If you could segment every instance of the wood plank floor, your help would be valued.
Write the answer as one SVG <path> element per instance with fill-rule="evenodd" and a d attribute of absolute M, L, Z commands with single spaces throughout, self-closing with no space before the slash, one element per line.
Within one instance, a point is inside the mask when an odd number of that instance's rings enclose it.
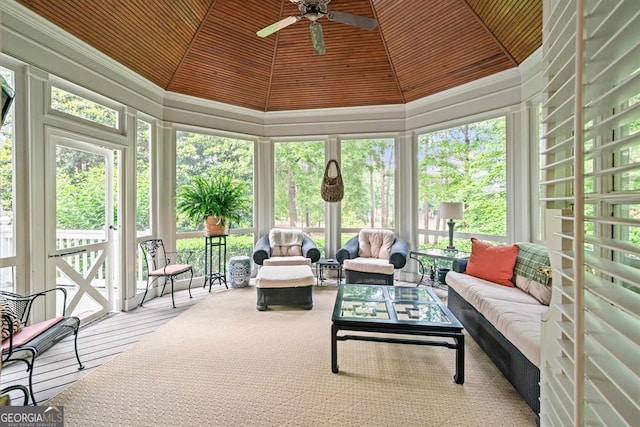
<path fill-rule="evenodd" d="M 173 318 L 179 315 L 203 299 L 214 293 L 225 291 L 224 286 L 214 286 L 210 294 L 207 289 L 196 287 L 192 289 L 193 298 L 191 300 L 187 290 L 175 292 L 176 308 L 172 308 L 170 294 L 145 302 L 144 306 L 129 312 L 113 313 L 101 319 L 81 327 L 78 337 L 78 350 L 85 369 L 79 371 L 74 351 L 73 336 L 68 337 L 45 352 L 36 359 L 33 378 L 33 385 L 35 397 L 38 403 L 42 403 L 87 374 L 127 349 Z M 15 384 L 28 385 L 28 376 L 25 363 L 17 363 L 7 366 L 3 366 L 0 381 L 1 389 Z M 10 392 L 14 405 L 22 405 L 21 392 Z"/>

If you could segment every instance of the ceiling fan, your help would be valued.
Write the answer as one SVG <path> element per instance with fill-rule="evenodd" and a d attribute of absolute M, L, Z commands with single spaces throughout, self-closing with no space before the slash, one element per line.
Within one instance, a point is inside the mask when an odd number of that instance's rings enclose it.
<path fill-rule="evenodd" d="M 376 29 L 377 23 L 375 19 L 334 10 L 329 10 L 328 7 L 329 0 L 289 0 L 293 3 L 296 4 L 299 10 L 300 14 L 296 16 L 290 16 L 274 23 L 256 32 L 258 36 L 264 38 L 284 28 L 297 22 L 304 17 L 311 21 L 310 28 L 311 37 L 315 53 L 322 56 L 325 52 L 325 48 L 322 27 L 318 21 L 321 17 L 326 16 L 330 20 L 368 30 Z"/>

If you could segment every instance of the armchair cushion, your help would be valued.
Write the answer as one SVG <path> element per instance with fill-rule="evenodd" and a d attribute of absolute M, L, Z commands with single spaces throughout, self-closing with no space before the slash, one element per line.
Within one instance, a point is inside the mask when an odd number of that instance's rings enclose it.
<path fill-rule="evenodd" d="M 294 246 L 289 244 L 280 245 L 275 251 L 271 244 L 270 239 L 271 232 L 262 236 L 256 243 L 254 247 L 253 258 L 256 265 L 264 265 L 266 260 L 272 257 L 285 257 L 294 258 L 301 257 L 309 259 L 311 263 L 319 261 L 320 255 L 320 251 L 311 238 L 299 230 L 295 230 L 300 232 L 301 244 L 298 248 L 300 252 L 298 254 L 298 249 L 293 249 Z M 286 234 L 279 236 L 284 239 L 279 242 L 292 243 L 292 240 L 287 238 Z M 285 229 L 287 232 L 292 230 Z"/>
<path fill-rule="evenodd" d="M 301 248 L 304 235 L 302 231 L 298 229 L 287 229 L 275 228 L 270 230 L 269 234 L 270 256 L 279 256 L 302 256 L 302 248 Z"/>
<path fill-rule="evenodd" d="M 345 269 L 353 271 L 372 273 L 388 275 L 393 275 L 394 271 L 394 266 L 390 263 L 388 259 L 357 257 L 358 258 L 345 260 L 343 265 Z"/>
<path fill-rule="evenodd" d="M 359 249 L 358 254 L 360 257 L 371 258 L 375 258 L 389 260 L 391 249 L 395 239 L 394 231 L 382 229 L 361 229 L 358 235 L 358 239 Z"/>
<path fill-rule="evenodd" d="M 311 259 L 298 255 L 300 256 L 275 256 L 264 260 L 263 265 L 266 266 L 301 265 L 311 266 Z"/>
<path fill-rule="evenodd" d="M 269 231 L 269 242 L 271 247 L 280 246 L 301 246 L 302 244 L 304 234 L 300 229 L 294 229 L 274 228 Z"/>
<path fill-rule="evenodd" d="M 406 264 L 409 251 L 408 244 L 400 237 L 394 235 L 394 239 L 391 246 L 387 262 L 393 265 L 394 269 L 402 269 Z M 360 253 L 359 244 L 360 235 L 357 235 L 348 240 L 345 244 L 336 254 L 337 261 L 344 265 L 345 260 L 352 260 L 358 258 Z M 393 231 L 385 230 L 390 232 L 393 236 Z"/>

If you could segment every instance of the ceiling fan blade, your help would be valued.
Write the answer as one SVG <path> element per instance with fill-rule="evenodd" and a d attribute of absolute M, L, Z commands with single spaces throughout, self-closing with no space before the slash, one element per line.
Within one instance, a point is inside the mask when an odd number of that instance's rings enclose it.
<path fill-rule="evenodd" d="M 326 51 L 324 41 L 322 28 L 321 24 L 316 21 L 311 23 L 310 28 L 311 37 L 314 50 L 317 55 L 324 55 Z"/>
<path fill-rule="evenodd" d="M 268 36 L 282 29 L 299 21 L 302 18 L 299 16 L 290 16 L 285 18 L 270 25 L 256 32 L 258 36 L 263 38 Z"/>
<path fill-rule="evenodd" d="M 330 20 L 368 30 L 372 30 L 376 28 L 377 24 L 376 19 L 361 16 L 339 11 L 335 11 L 329 10 L 326 17 Z"/>

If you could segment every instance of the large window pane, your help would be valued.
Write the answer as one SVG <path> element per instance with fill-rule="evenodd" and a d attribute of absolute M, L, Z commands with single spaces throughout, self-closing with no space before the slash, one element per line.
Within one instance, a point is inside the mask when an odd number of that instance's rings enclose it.
<path fill-rule="evenodd" d="M 320 195 L 320 188 L 324 171 L 324 142 L 320 141 L 312 142 L 283 142 L 275 144 L 275 222 L 277 226 L 304 228 L 315 228 L 324 227 L 324 202 Z"/>
<path fill-rule="evenodd" d="M 506 146 L 505 117 L 497 118 L 430 133 L 419 135 L 418 142 L 419 221 L 421 238 L 420 247 L 439 247 L 448 245 L 448 228 L 446 224 L 447 218 L 439 218 L 438 207 L 441 202 L 464 202 L 464 218 L 456 221 L 456 232 L 483 235 L 484 240 L 491 240 L 491 236 L 502 237 L 506 236 Z M 455 238 L 454 244 L 458 249 L 470 250 L 469 238 Z"/>
<path fill-rule="evenodd" d="M 189 183 L 194 176 L 205 176 L 219 172 L 226 172 L 236 179 L 245 182 L 248 196 L 253 194 L 253 142 L 234 138 L 183 131 L 178 131 L 176 135 L 176 188 Z M 204 230 L 202 221 L 191 221 L 178 214 L 177 221 L 177 232 L 184 232 Z M 253 226 L 253 207 L 251 207 L 244 216 L 240 224 L 229 224 L 230 228 L 249 228 Z"/>
<path fill-rule="evenodd" d="M 151 233 L 150 219 L 151 192 L 150 194 L 151 182 L 151 124 L 138 119 L 137 124 L 136 147 L 137 151 L 136 164 L 136 178 L 137 182 L 136 187 L 137 204 L 136 219 L 136 226 L 138 235 L 146 235 Z"/>
<path fill-rule="evenodd" d="M 12 105 L 0 130 L 0 258 L 11 257 L 16 256 L 15 221 L 15 159 L 14 154 L 15 150 L 14 131 L 14 106 Z M 10 70 L 0 66 L 0 74 L 11 87 L 15 87 L 14 73 Z M 2 277 L 3 283 L 6 277 L 11 277 L 8 273 L 10 269 L 3 269 Z"/>
<path fill-rule="evenodd" d="M 394 228 L 395 160 L 394 139 L 364 139 L 362 140 L 344 140 L 341 144 L 341 165 L 345 188 L 345 194 L 342 204 L 342 228 Z"/>

